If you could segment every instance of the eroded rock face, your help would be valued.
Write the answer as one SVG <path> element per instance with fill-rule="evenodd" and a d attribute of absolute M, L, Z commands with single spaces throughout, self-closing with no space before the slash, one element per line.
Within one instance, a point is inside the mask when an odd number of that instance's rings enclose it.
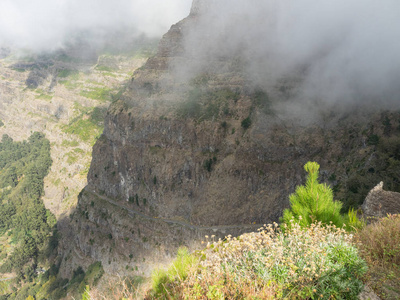
<path fill-rule="evenodd" d="M 387 191 L 383 191 L 383 182 L 381 182 L 371 190 L 367 196 L 364 203 L 363 202 L 362 208 L 363 212 L 366 217 L 378 217 L 376 218 L 384 217 L 388 214 L 396 214 L 400 213 L 400 193 Z"/>

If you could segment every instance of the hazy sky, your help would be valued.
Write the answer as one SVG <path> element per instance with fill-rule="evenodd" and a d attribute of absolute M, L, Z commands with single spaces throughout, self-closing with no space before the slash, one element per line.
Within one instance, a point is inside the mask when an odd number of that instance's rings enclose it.
<path fill-rule="evenodd" d="M 50 50 L 62 46 L 68 37 L 80 31 L 103 33 L 110 33 L 114 31 L 129 28 L 138 33 L 144 33 L 152 37 L 158 37 L 165 33 L 170 26 L 189 14 L 192 0 L 69 0 L 0 0 L 0 45 L 11 44 L 18 47 L 24 47 L 36 50 Z"/>

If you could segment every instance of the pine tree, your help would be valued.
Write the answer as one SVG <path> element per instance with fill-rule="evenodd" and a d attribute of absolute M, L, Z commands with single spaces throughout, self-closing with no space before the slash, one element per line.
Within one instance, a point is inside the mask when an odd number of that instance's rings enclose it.
<path fill-rule="evenodd" d="M 333 192 L 331 188 L 325 184 L 321 184 L 318 182 L 319 168 L 319 164 L 315 162 L 309 162 L 303 167 L 308 174 L 306 185 L 297 187 L 295 193 L 291 194 L 289 198 L 291 205 L 291 209 L 285 209 L 281 221 L 290 226 L 290 220 L 294 218 L 296 222 L 298 221 L 301 226 L 307 226 L 314 222 L 320 222 L 327 224 L 331 222 L 338 227 L 342 227 L 344 223 L 345 219 L 340 213 L 342 206 L 341 202 L 333 200 Z"/>

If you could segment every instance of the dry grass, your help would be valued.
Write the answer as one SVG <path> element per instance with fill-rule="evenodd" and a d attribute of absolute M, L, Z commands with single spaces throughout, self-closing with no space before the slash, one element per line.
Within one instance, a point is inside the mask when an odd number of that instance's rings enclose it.
<path fill-rule="evenodd" d="M 113 280 L 109 280 L 105 287 L 100 290 L 96 288 L 91 290 L 87 291 L 88 296 L 88 300 L 128 300 L 143 299 L 145 292 L 149 287 L 142 284 L 142 278 L 138 279 L 120 278 L 116 278 Z"/>
<path fill-rule="evenodd" d="M 356 234 L 355 239 L 360 250 L 360 254 L 367 262 L 370 268 L 365 278 L 367 282 L 379 295 L 383 299 L 400 299 L 400 215 L 389 215 L 385 218 L 383 218 L 367 226 Z"/>
<path fill-rule="evenodd" d="M 387 217 L 382 219 L 367 226 L 357 234 L 357 240 L 360 244 L 360 249 L 363 255 L 371 262 L 377 262 L 387 264 L 385 263 L 400 265 L 400 215 L 388 215 Z"/>

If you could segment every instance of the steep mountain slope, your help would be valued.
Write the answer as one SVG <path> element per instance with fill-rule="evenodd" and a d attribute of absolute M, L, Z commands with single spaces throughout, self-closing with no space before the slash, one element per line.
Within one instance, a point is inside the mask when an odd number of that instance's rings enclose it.
<path fill-rule="evenodd" d="M 311 113 L 294 118 L 290 112 L 291 99 L 302 79 L 302 72 L 288 74 L 273 84 L 255 84 L 241 66 L 241 55 L 213 57 L 201 68 L 195 68 L 199 58 L 186 50 L 185 42 L 188 32 L 198 24 L 198 10 L 196 4 L 190 16 L 172 27 L 159 43 L 158 53 L 141 68 L 136 71 L 118 101 L 113 102 L 107 112 L 104 132 L 94 146 L 87 187 L 81 193 L 76 210 L 70 219 L 60 220 L 60 227 L 71 234 L 65 235 L 60 250 L 64 257 L 61 267 L 62 275 L 67 276 L 79 265 L 87 265 L 93 261 L 101 261 L 108 274 L 146 275 L 156 265 L 171 257 L 180 244 L 195 248 L 205 234 L 222 237 L 256 229 L 262 224 L 278 220 L 288 203 L 288 195 L 294 191 L 295 186 L 303 183 L 303 165 L 311 160 L 321 163 L 323 181 L 332 185 L 338 198 L 345 201 L 345 207 L 358 207 L 368 190 L 380 180 L 386 180 L 391 189 L 399 190 L 398 171 L 399 157 L 396 150 L 400 144 L 399 111 L 378 111 L 375 106 L 356 110 L 351 104 L 336 109 L 322 105 Z M 181 66 L 192 66 L 195 72 L 183 72 Z"/>

